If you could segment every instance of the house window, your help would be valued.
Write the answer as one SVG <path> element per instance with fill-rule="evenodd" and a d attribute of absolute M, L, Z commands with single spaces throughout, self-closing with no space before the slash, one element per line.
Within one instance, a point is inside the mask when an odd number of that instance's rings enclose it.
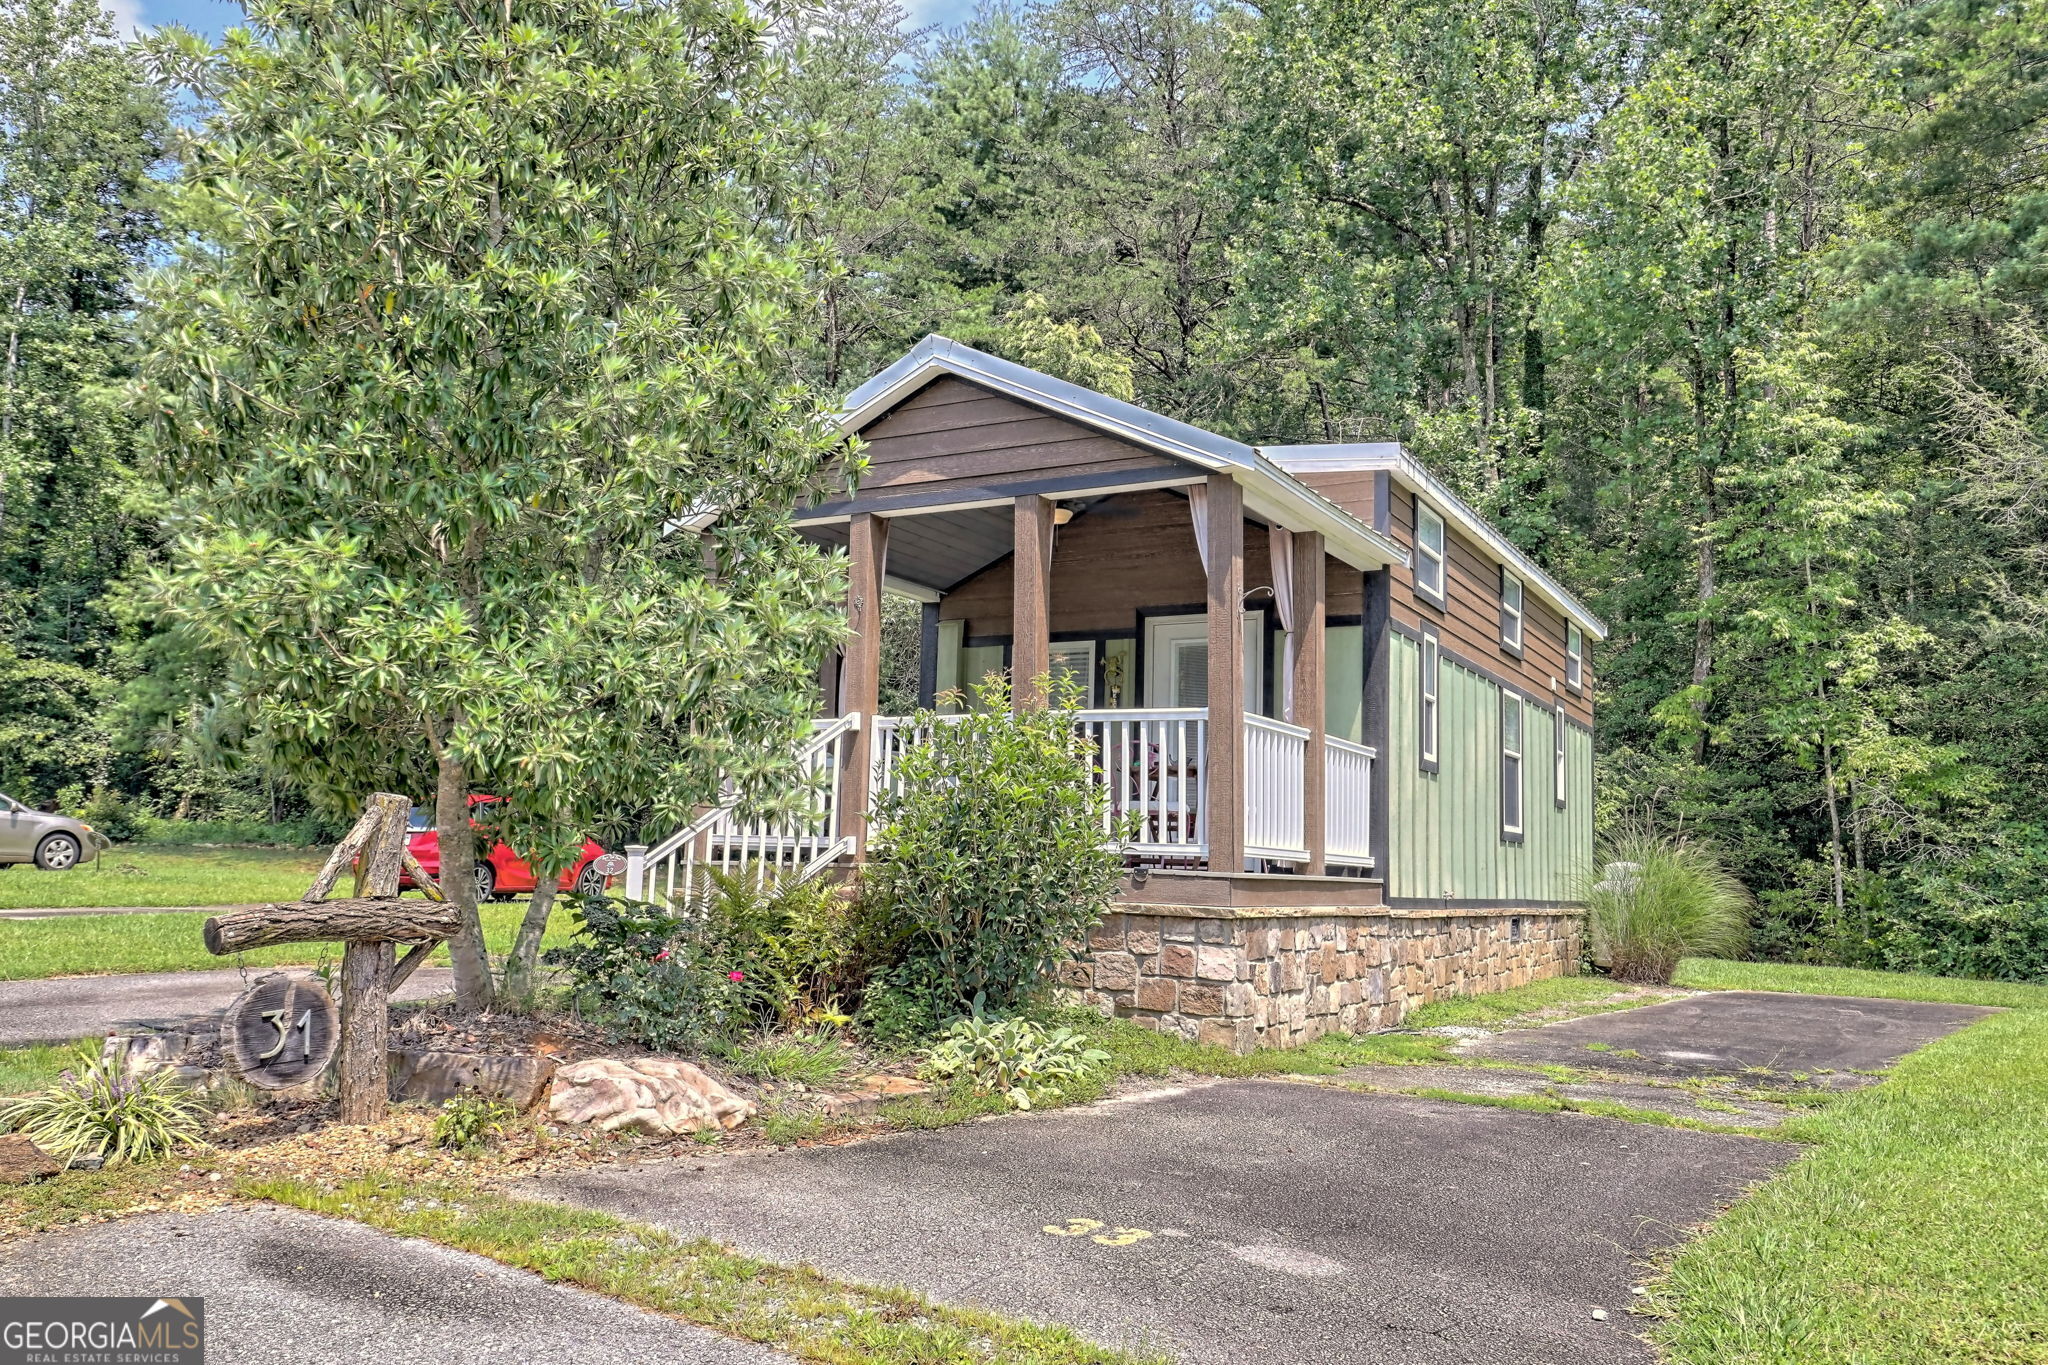
<path fill-rule="evenodd" d="M 1501 695 L 1501 749 L 1502 831 L 1505 842 L 1521 842 L 1523 830 L 1522 758 L 1523 754 L 1523 701 L 1519 695 L 1503 689 Z"/>
<path fill-rule="evenodd" d="M 1417 554 L 1414 572 L 1417 591 L 1439 606 L 1443 605 L 1445 594 L 1445 525 L 1441 516 L 1418 496 L 1415 502 L 1415 541 Z"/>
<path fill-rule="evenodd" d="M 1565 809 L 1567 804 L 1567 767 L 1566 744 L 1567 732 L 1565 707 L 1560 699 L 1554 706 L 1554 805 L 1559 810 Z"/>
<path fill-rule="evenodd" d="M 1522 581 L 1514 575 L 1502 570 L 1501 579 L 1500 641 L 1503 650 L 1519 656 L 1523 651 L 1524 629 L 1524 593 Z"/>
<path fill-rule="evenodd" d="M 1421 643 L 1418 727 L 1420 766 L 1425 772 L 1439 771 L 1438 756 L 1440 660 L 1440 641 L 1434 631 L 1425 630 Z"/>
<path fill-rule="evenodd" d="M 1049 646 L 1050 672 L 1054 680 L 1069 679 L 1075 684 L 1079 705 L 1084 708 L 1093 707 L 1095 703 L 1096 642 L 1092 640 L 1052 641 Z"/>
<path fill-rule="evenodd" d="M 1567 624 L 1566 670 L 1566 684 L 1575 691 L 1582 689 L 1584 668 L 1583 657 L 1583 635 L 1580 627 L 1575 624 Z"/>

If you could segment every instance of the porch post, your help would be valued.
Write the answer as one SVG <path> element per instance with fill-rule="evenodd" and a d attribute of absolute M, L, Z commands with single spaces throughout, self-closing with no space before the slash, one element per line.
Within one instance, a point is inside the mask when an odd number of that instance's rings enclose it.
<path fill-rule="evenodd" d="M 856 513 L 851 520 L 849 535 L 847 614 L 850 632 L 841 666 L 842 714 L 859 714 L 861 723 L 848 737 L 845 766 L 839 774 L 838 795 L 841 834 L 854 840 L 856 862 L 865 857 L 875 709 L 878 705 L 883 583 L 889 525 L 888 520 L 870 513 Z"/>
<path fill-rule="evenodd" d="M 1293 555 L 1292 577 L 1295 629 L 1288 636 L 1293 723 L 1309 731 L 1304 764 L 1304 798 L 1305 844 L 1309 855 L 1301 870 L 1308 875 L 1322 875 L 1326 872 L 1325 769 L 1325 674 L 1326 566 L 1324 537 L 1319 533 L 1295 531 L 1292 537 Z"/>
<path fill-rule="evenodd" d="M 1244 573 L 1243 496 L 1240 486 L 1226 474 L 1212 473 L 1207 477 L 1207 560 L 1208 702 L 1205 811 L 1209 870 L 1230 873 L 1244 870 L 1244 624 L 1243 617 Z"/>
<path fill-rule="evenodd" d="M 1015 498 L 1013 522 L 1013 592 L 1011 678 L 1014 708 L 1020 711 L 1042 707 L 1046 699 L 1035 681 L 1050 668 L 1049 627 L 1049 581 L 1053 531 L 1053 504 L 1041 496 L 1030 494 Z"/>

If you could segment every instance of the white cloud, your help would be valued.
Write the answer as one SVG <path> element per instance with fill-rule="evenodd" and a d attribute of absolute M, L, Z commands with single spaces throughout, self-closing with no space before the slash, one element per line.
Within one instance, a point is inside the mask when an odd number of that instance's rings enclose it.
<path fill-rule="evenodd" d="M 116 36 L 124 40 L 132 38 L 145 26 L 142 10 L 141 0 L 101 0 L 102 7 L 111 15 Z"/>

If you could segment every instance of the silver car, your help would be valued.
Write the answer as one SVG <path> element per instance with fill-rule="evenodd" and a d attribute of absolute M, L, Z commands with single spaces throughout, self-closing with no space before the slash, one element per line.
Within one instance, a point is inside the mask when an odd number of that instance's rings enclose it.
<path fill-rule="evenodd" d="M 62 815 L 35 811 L 0 793 L 0 866 L 31 862 L 41 870 L 64 871 L 95 859 L 99 852 L 111 846 L 111 841 L 84 822 Z"/>

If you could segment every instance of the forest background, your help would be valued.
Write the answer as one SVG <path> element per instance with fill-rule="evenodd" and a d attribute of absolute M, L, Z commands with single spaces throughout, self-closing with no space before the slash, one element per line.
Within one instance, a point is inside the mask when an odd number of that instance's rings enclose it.
<path fill-rule="evenodd" d="M 1259 442 L 1401 439 L 1611 624 L 1596 653 L 1601 821 L 1709 840 L 1759 897 L 1762 955 L 2020 979 L 2048 977 L 2048 411 L 2048 3 L 1741 0 L 1666 6 L 1539 0 L 1300 1 L 1257 8 L 1167 0 L 1063 0 L 988 9 L 953 27 L 918 27 L 890 0 L 774 12 L 780 110 L 809 198 L 787 230 L 830 243 L 813 326 L 793 364 L 824 406 L 934 330 L 1239 438 Z M 158 621 L 139 585 L 166 553 L 165 500 L 138 455 L 132 277 L 164 253 L 154 202 L 172 164 L 173 107 L 91 0 L 0 2 L 0 675 L 0 791 L 84 812 L 118 834 L 150 818 L 322 823 L 243 720 L 231 678 L 189 636 Z M 890 704 L 906 703 L 901 646 Z"/>

